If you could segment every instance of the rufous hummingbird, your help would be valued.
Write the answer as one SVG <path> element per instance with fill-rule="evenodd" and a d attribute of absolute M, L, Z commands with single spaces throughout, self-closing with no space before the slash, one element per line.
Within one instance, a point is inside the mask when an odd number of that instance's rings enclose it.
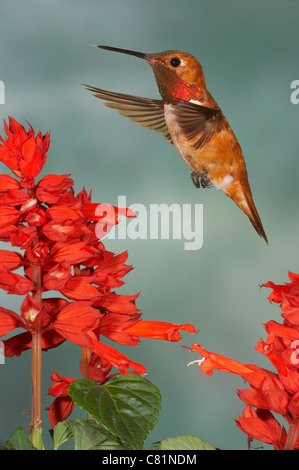
<path fill-rule="evenodd" d="M 85 85 L 88 90 L 93 92 L 95 97 L 106 100 L 105 105 L 118 111 L 121 115 L 126 116 L 140 125 L 162 133 L 177 149 L 192 171 L 191 178 L 196 188 L 213 186 L 231 198 L 249 218 L 256 231 L 268 243 L 267 237 L 253 200 L 244 159 L 240 145 L 233 131 L 217 103 L 207 89 L 202 67 L 195 57 L 187 53 L 175 50 L 147 54 L 129 50 L 107 46 L 98 45 L 99 48 L 131 55 L 141 58 L 150 64 L 154 73 L 162 100 L 146 98 L 108 91 L 91 86 Z"/>

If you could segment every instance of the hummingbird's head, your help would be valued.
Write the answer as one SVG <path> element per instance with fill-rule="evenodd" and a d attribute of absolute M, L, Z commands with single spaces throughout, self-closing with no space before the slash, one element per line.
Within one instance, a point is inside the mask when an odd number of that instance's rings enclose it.
<path fill-rule="evenodd" d="M 200 97 L 201 90 L 206 87 L 203 71 L 201 65 L 196 58 L 189 54 L 184 52 L 173 50 L 172 50 L 154 54 L 147 54 L 145 60 L 147 60 L 152 67 L 154 72 L 159 89 L 161 95 L 165 101 L 170 102 L 182 99 L 186 101 Z"/>
<path fill-rule="evenodd" d="M 161 96 L 167 102 L 182 99 L 188 101 L 193 98 L 195 99 L 200 95 L 200 91 L 206 87 L 204 75 L 201 65 L 196 58 L 189 54 L 181 51 L 174 50 L 170 50 L 158 53 L 149 53 L 149 54 L 123 49 L 106 46 L 96 46 L 104 49 L 132 55 L 143 59 L 150 64 L 154 72 Z"/>
<path fill-rule="evenodd" d="M 201 65 L 196 58 L 189 54 L 184 52 L 173 50 L 158 53 L 152 54 L 146 54 L 145 60 L 147 60 L 153 68 L 155 72 L 155 70 L 160 70 L 165 69 L 165 72 L 174 73 L 181 79 L 187 83 L 195 85 L 200 87 L 205 86 L 205 81 L 203 71 Z"/>

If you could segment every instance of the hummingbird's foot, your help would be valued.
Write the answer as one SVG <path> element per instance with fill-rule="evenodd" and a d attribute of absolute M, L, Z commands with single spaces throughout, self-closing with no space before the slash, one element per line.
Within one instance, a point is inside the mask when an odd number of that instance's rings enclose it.
<path fill-rule="evenodd" d="M 209 188 L 213 186 L 209 178 L 207 171 L 205 171 L 201 177 L 201 184 L 202 188 Z"/>
<path fill-rule="evenodd" d="M 194 170 L 190 175 L 193 183 L 197 189 L 200 188 L 205 188 L 212 187 L 212 184 L 209 179 L 207 171 L 203 171 L 205 172 L 201 175 L 197 174 Z"/>
<path fill-rule="evenodd" d="M 194 185 L 197 189 L 201 187 L 200 181 L 200 177 L 197 173 L 193 171 L 190 176 L 192 181 Z"/>

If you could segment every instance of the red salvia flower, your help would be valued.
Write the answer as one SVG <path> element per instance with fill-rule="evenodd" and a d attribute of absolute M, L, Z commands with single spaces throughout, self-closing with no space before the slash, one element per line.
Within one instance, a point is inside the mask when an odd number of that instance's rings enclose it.
<path fill-rule="evenodd" d="M 237 426 L 252 439 L 256 439 L 273 445 L 276 450 L 282 450 L 285 444 L 287 435 L 285 430 L 278 422 L 269 410 L 258 408 L 255 410 L 248 404 L 244 409 L 242 414 L 236 422 Z"/>
<path fill-rule="evenodd" d="M 203 373 L 211 375 L 215 369 L 237 374 L 250 384 L 250 389 L 238 390 L 238 397 L 247 404 L 243 413 L 236 422 L 240 429 L 248 435 L 249 439 L 256 439 L 273 445 L 276 450 L 289 449 L 299 449 L 299 299 L 299 274 L 289 273 L 290 282 L 279 286 L 270 281 L 262 286 L 272 288 L 268 301 L 279 303 L 282 310 L 283 324 L 273 320 L 268 321 L 264 326 L 268 335 L 266 341 L 261 340 L 257 343 L 256 350 L 267 357 L 275 368 L 277 372 L 271 372 L 253 365 L 242 363 L 205 350 L 202 346 L 194 344 L 193 349 L 202 355 L 203 359 L 199 361 Z M 275 417 L 273 413 L 282 415 L 288 428 L 288 432 Z"/>
<path fill-rule="evenodd" d="M 4 128 L 8 138 L 5 140 L 0 136 L 0 141 L 4 143 L 0 147 L 0 160 L 13 171 L 16 176 L 20 178 L 27 176 L 35 177 L 39 174 L 47 158 L 47 153 L 50 142 L 50 137 L 48 132 L 43 136 L 40 131 L 35 138 L 34 131 L 31 125 L 28 132 L 25 131 L 24 127 L 13 118 L 9 117 L 9 127 L 4 120 Z"/>
<path fill-rule="evenodd" d="M 49 412 L 48 416 L 52 427 L 53 427 L 59 422 L 67 419 L 73 410 L 74 406 L 74 403 L 71 398 L 68 394 L 68 386 L 77 379 L 68 377 L 63 377 L 54 370 L 51 376 L 51 380 L 53 381 L 53 385 L 51 385 L 49 389 L 48 394 L 56 397 L 52 404 L 47 409 Z"/>
<path fill-rule="evenodd" d="M 124 217 L 136 217 L 130 209 L 122 209 L 105 204 L 91 203 L 91 196 L 84 189 L 76 196 L 70 175 L 45 175 L 39 181 L 35 180 L 46 162 L 50 141 L 49 133 L 36 135 L 31 125 L 27 130 L 13 118 L 9 118 L 9 124 L 3 123 L 7 138 L 0 137 L 0 160 L 12 170 L 17 179 L 7 175 L 0 175 L 0 240 L 10 243 L 23 253 L 0 249 L 0 287 L 8 293 L 26 296 L 21 307 L 21 315 L 0 306 L 0 338 L 18 328 L 24 329 L 22 333 L 4 339 L 6 356 L 18 356 L 27 350 L 33 348 L 33 340 L 38 332 L 41 336 L 41 349 L 47 350 L 58 346 L 68 340 L 89 351 L 88 376 L 102 383 L 110 377 L 106 376 L 114 366 L 123 374 L 130 373 L 129 369 L 138 374 L 145 374 L 146 370 L 143 365 L 132 361 L 113 347 L 102 342 L 102 337 L 106 337 L 116 343 L 134 346 L 144 337 L 173 341 L 181 339 L 180 330 L 196 333 L 194 326 L 142 320 L 136 304 L 137 295 L 120 295 L 114 290 L 124 284 L 123 278 L 133 267 L 126 264 L 128 253 L 115 254 L 107 250 L 100 239 Z M 52 426 L 72 412 L 73 404 L 67 392 L 68 386 L 75 378 L 65 378 L 54 372 L 52 376 L 54 383 L 48 392 L 56 398 L 48 410 Z M 18 268 L 23 268 L 24 275 L 14 273 Z"/>

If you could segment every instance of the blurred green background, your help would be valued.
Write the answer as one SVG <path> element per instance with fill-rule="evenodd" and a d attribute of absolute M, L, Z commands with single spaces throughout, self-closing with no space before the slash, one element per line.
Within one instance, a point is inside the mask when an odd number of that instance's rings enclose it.
<path fill-rule="evenodd" d="M 258 288 L 260 284 L 271 280 L 277 283 L 286 283 L 288 270 L 298 272 L 298 169 L 299 106 L 291 103 L 291 81 L 299 79 L 299 2 L 295 0 L 183 0 L 85 0 L 1 0 L 0 5 L 0 78 L 5 84 L 5 104 L 0 104 L 1 122 L 9 116 L 29 121 L 36 130 L 51 131 L 51 144 L 47 163 L 41 173 L 72 174 L 77 192 L 84 188 L 93 190 L 93 201 L 117 204 L 118 195 L 126 195 L 128 205 L 139 202 L 149 208 L 149 204 L 204 204 L 204 246 L 199 251 L 184 251 L 184 240 L 105 240 L 106 248 L 117 253 L 128 250 L 130 263 L 136 268 L 126 277 L 126 284 L 118 293 L 141 293 L 137 305 L 143 312 L 143 319 L 190 323 L 200 330 L 196 337 L 184 333 L 181 344 L 187 346 L 197 341 L 207 349 L 243 362 L 272 368 L 266 359 L 253 350 L 260 337 L 267 338 L 262 325 L 270 319 L 280 320 L 280 309 L 267 301 L 270 290 Z M 175 49 L 186 51 L 197 57 L 203 66 L 208 88 L 222 109 L 238 138 L 243 150 L 255 201 L 269 239 L 269 247 L 258 236 L 245 216 L 230 199 L 214 189 L 196 190 L 191 182 L 189 169 L 174 147 L 158 134 L 140 127 L 105 107 L 79 84 L 86 83 L 109 90 L 155 98 L 159 96 L 152 71 L 146 63 L 135 58 L 93 48 L 88 44 L 103 44 L 147 52 Z M 198 357 L 176 343 L 143 340 L 136 348 L 117 347 L 132 359 L 145 365 L 150 379 L 161 391 L 163 398 L 159 423 L 146 443 L 186 433 L 199 435 L 220 449 L 247 449 L 246 437 L 233 422 L 244 406 L 235 393 L 245 385 L 240 378 L 216 371 L 212 377 L 204 376 L 196 365 L 187 367 L 188 362 Z M 27 431 L 31 404 L 30 355 L 29 351 L 18 358 L 6 359 L 5 365 L 1 365 L 0 442 L 4 442 L 19 424 Z M 62 375 L 79 377 L 80 347 L 66 344 L 43 355 L 44 409 L 53 400 L 46 395 L 53 369 Z M 21 300 L 0 292 L 0 305 L 18 311 Z M 50 446 L 48 417 L 44 412 L 43 423 L 45 444 Z M 7 169 L 1 163 L 0 173 L 8 173 Z"/>

